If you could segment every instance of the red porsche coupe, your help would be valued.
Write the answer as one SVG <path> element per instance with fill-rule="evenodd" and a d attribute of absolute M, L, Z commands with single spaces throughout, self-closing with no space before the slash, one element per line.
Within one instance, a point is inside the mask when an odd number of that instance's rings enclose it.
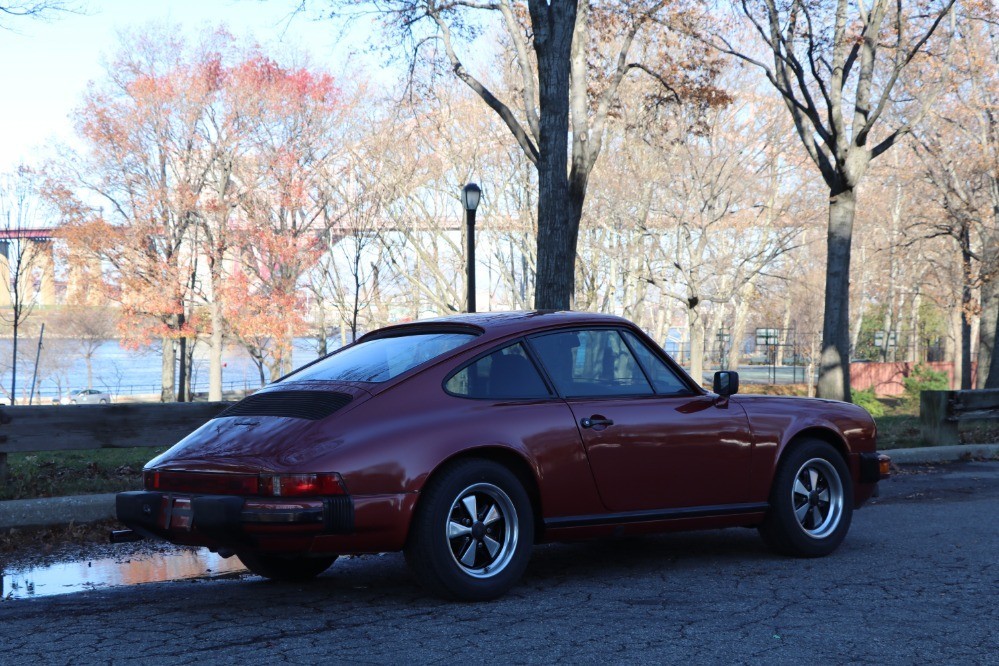
<path fill-rule="evenodd" d="M 865 502 L 888 472 L 889 460 L 876 452 L 876 426 L 866 410 L 851 404 L 799 398 L 738 396 L 738 373 L 716 372 L 713 392 L 705 391 L 632 322 L 616 317 L 574 311 L 472 314 L 386 327 L 295 371 L 232 406 L 146 465 L 143 490 L 117 495 L 117 517 L 135 534 L 235 555 L 254 573 L 277 580 L 304 580 L 324 572 L 339 555 L 403 550 L 418 579 L 433 592 L 461 600 L 497 598 L 515 584 L 525 569 L 533 543 L 674 530 L 754 526 L 775 550 L 798 556 L 823 556 L 835 550 L 848 532 L 853 510 Z"/>

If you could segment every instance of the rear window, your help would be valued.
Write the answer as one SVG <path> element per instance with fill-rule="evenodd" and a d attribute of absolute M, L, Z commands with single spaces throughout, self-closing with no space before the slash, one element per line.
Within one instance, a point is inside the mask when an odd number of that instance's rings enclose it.
<path fill-rule="evenodd" d="M 387 381 L 415 367 L 453 350 L 474 338 L 472 333 L 424 333 L 373 339 L 346 348 L 299 370 L 286 377 L 283 381 L 323 380 L 332 381 L 382 382 Z"/>

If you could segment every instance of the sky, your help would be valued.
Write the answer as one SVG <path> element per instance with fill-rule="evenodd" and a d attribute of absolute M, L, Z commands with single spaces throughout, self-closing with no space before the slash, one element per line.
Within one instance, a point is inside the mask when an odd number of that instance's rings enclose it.
<path fill-rule="evenodd" d="M 342 70 L 349 59 L 367 57 L 356 54 L 371 38 L 371 31 L 358 24 L 346 36 L 330 21 L 315 21 L 315 14 L 291 16 L 299 0 L 78 0 L 79 14 L 59 13 L 46 20 L 8 19 L 0 33 L 0 174 L 11 170 L 21 163 L 38 164 L 45 155 L 44 146 L 50 142 L 72 142 L 72 112 L 79 104 L 89 81 L 101 78 L 105 63 L 118 47 L 119 31 L 140 29 L 154 23 L 178 24 L 186 35 L 194 37 L 204 30 L 224 25 L 237 37 L 253 39 L 274 54 L 289 50 L 306 51 L 314 62 L 336 73 Z M 377 68 L 381 63 L 372 57 L 366 66 Z"/>

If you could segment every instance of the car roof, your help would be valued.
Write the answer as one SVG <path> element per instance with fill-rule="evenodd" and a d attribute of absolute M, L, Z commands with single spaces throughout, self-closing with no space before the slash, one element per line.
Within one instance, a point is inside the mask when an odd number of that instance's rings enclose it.
<path fill-rule="evenodd" d="M 432 329 L 450 327 L 472 329 L 491 338 L 505 336 L 518 333 L 527 333 L 544 328 L 595 325 L 623 325 L 632 326 L 631 322 L 619 316 L 596 313 L 572 311 L 534 310 L 530 311 L 518 311 L 467 313 L 416 321 L 393 325 L 373 331 L 361 339 L 416 332 L 422 328 Z"/>

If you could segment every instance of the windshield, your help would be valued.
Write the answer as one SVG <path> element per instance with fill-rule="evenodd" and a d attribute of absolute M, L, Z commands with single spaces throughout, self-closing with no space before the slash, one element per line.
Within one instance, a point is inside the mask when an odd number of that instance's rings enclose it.
<path fill-rule="evenodd" d="M 474 338 L 473 334 L 459 333 L 420 333 L 393 337 L 379 338 L 357 344 L 333 354 L 286 377 L 284 381 L 318 380 L 339 381 L 382 382 L 389 380 L 415 367 L 450 351 Z"/>

